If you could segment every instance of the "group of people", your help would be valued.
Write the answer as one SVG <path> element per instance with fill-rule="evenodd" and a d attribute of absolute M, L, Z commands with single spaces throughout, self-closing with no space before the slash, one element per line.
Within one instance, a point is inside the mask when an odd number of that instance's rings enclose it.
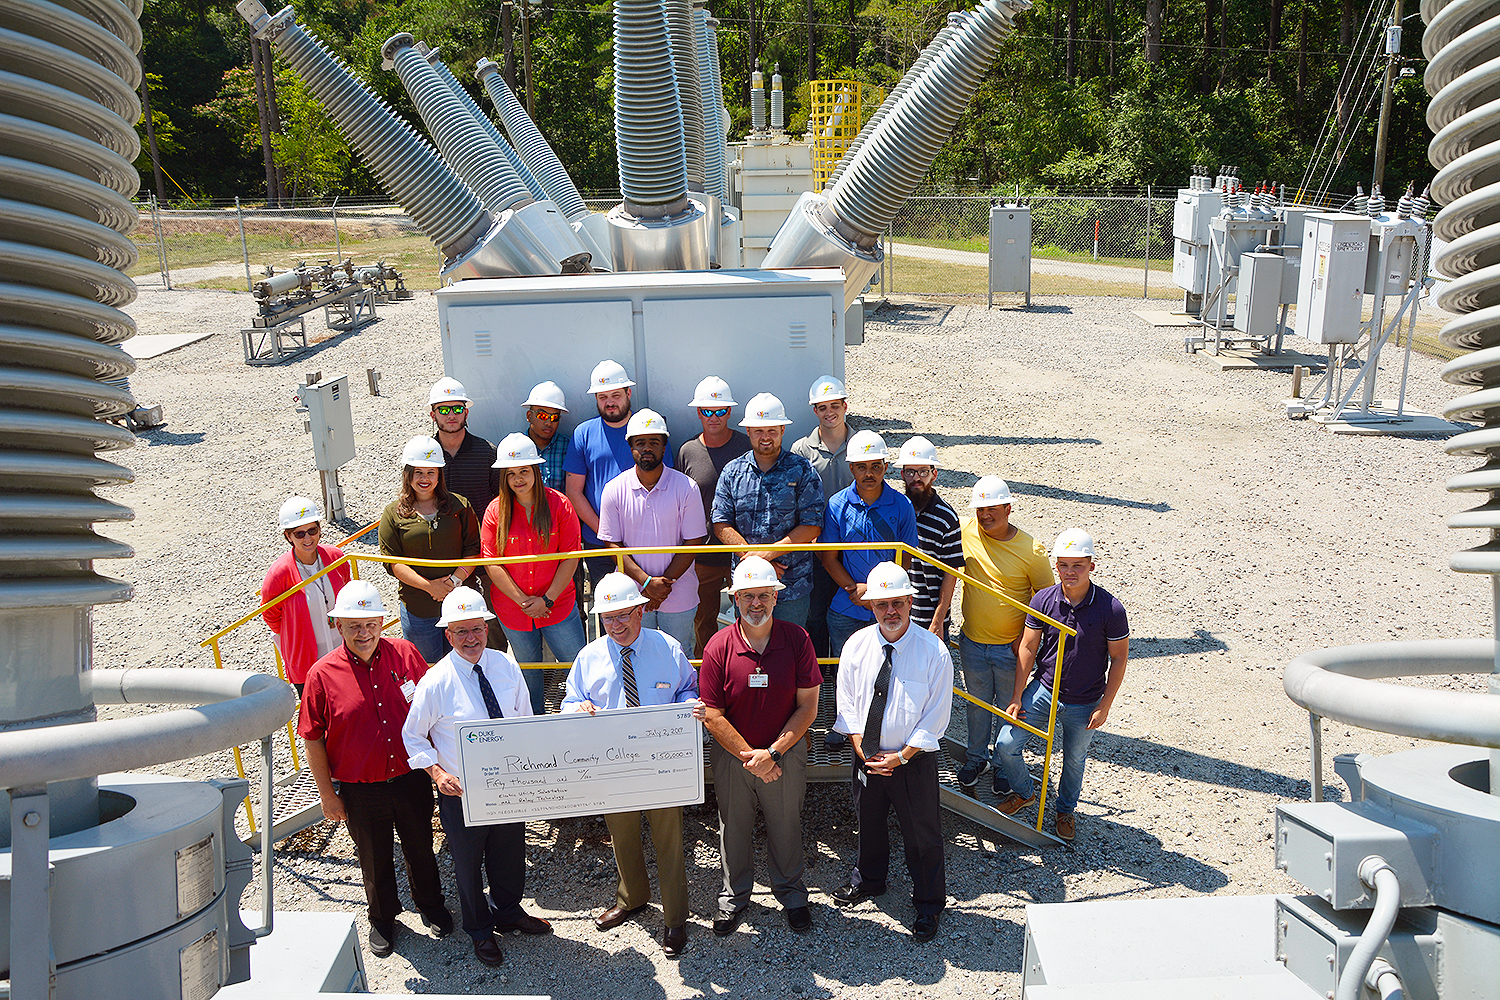
<path fill-rule="evenodd" d="M 801 823 L 810 727 L 818 713 L 821 656 L 836 658 L 836 720 L 826 740 L 851 745 L 853 806 L 859 818 L 858 861 L 832 900 L 850 906 L 887 891 L 889 811 L 898 815 L 912 886 L 914 941 L 934 938 L 946 899 L 936 751 L 949 723 L 954 669 L 946 640 L 956 577 L 894 548 L 901 542 L 1078 631 L 1063 654 L 1059 716 L 1065 759 L 1054 828 L 1069 840 L 1089 742 L 1119 691 L 1128 653 L 1128 624 L 1118 601 L 1091 582 L 1093 540 L 1075 528 L 1060 534 L 1051 554 L 1010 521 L 1011 495 L 1003 480 L 987 476 L 975 485 L 967 524 L 936 492 L 937 448 L 919 435 L 893 453 L 874 430 L 848 431 L 845 386 L 826 375 L 809 392 L 818 428 L 785 449 L 786 407 L 769 392 L 751 397 L 735 430 L 731 387 L 714 375 L 701 380 L 691 401 L 702 431 L 673 450 L 665 417 L 631 405 L 632 379 L 616 361 L 600 362 L 590 379 L 598 415 L 558 434 L 566 396 L 554 382 L 538 384 L 524 402 L 527 427 L 492 446 L 466 428 L 472 400 L 454 378 L 434 384 L 428 401 L 435 432 L 406 442 L 400 494 L 380 519 L 381 553 L 433 564 L 387 563 L 398 584 L 403 640 L 382 636 L 386 612 L 377 589 L 337 568 L 265 612 L 300 705 L 299 728 L 327 818 L 347 821 L 365 880 L 372 953 L 389 955 L 398 928 L 393 835 L 401 840 L 414 906 L 438 936 L 453 931 L 432 850 L 433 788 L 455 871 L 463 927 L 480 962 L 499 964 L 504 933 L 548 934 L 551 925 L 521 908 L 526 863 L 523 824 L 466 825 L 455 729 L 461 722 L 542 714 L 545 674 L 517 665 L 541 661 L 543 640 L 567 674 L 559 710 L 590 712 L 689 702 L 711 735 L 723 882 L 712 930 L 727 936 L 742 922 L 752 891 L 756 810 L 764 817 L 771 888 L 794 932 L 811 928 Z M 982 700 L 1044 726 L 1057 678 L 1057 629 L 976 587 L 965 587 L 960 642 L 965 688 Z M 644 821 L 655 847 L 667 956 L 686 947 L 688 910 L 681 807 L 606 815 L 619 876 L 615 899 L 594 918 L 601 931 L 633 918 L 652 898 L 641 836 Z M 993 765 L 997 808 L 1012 815 L 1036 800 L 1022 753 L 1029 734 L 973 706 L 961 786 L 973 795 L 982 772 Z M 266 572 L 262 600 L 269 601 L 336 562 L 343 553 L 320 542 L 321 513 L 310 499 L 289 498 L 278 518 L 291 549 Z M 593 549 L 600 555 L 475 567 L 445 566 L 443 560 L 559 554 Z M 698 546 L 714 541 L 752 551 L 608 555 L 607 548 Z M 599 637 L 588 642 L 578 595 L 587 572 Z M 811 542 L 893 544 L 892 548 L 788 551 Z M 720 629 L 720 593 L 728 589 L 734 621 Z M 884 481 L 889 467 L 900 467 L 904 494 Z"/>

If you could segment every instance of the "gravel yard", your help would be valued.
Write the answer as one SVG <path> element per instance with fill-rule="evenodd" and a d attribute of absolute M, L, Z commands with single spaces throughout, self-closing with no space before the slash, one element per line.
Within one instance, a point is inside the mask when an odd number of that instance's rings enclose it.
<path fill-rule="evenodd" d="M 375 992 L 551 994 L 560 997 L 1017 997 L 1027 903 L 1299 890 L 1272 866 L 1273 807 L 1310 796 L 1307 717 L 1282 694 L 1280 666 L 1303 650 L 1358 642 L 1484 635 L 1491 629 L 1487 581 L 1449 572 L 1448 552 L 1479 539 L 1443 528 L 1443 517 L 1468 505 L 1443 491 L 1443 479 L 1464 468 L 1431 440 L 1339 437 L 1282 415 L 1289 374 L 1221 370 L 1206 357 L 1184 354 L 1181 330 L 1154 330 L 1133 314 L 1141 299 L 1037 297 L 1033 309 L 984 308 L 982 298 L 957 303 L 910 301 L 891 305 L 868 321 L 866 342 L 847 351 L 852 424 L 880 430 L 893 447 L 915 432 L 934 440 L 943 462 L 940 491 L 963 514 L 975 478 L 998 473 L 1017 495 L 1012 521 L 1046 542 L 1070 525 L 1090 530 L 1101 548 L 1095 579 L 1121 599 L 1132 617 L 1131 667 L 1108 724 L 1093 744 L 1073 848 L 1036 852 L 947 813 L 949 904 L 936 942 L 913 946 L 904 929 L 913 919 L 897 833 L 890 894 L 841 911 L 825 895 L 845 881 L 856 847 L 846 785 L 812 785 L 805 813 L 815 932 L 793 936 L 762 882 L 746 925 L 726 940 L 710 933 L 719 878 L 713 802 L 686 810 L 692 914 L 688 953 L 678 962 L 661 956 L 659 908 L 602 935 L 589 918 L 613 898 L 614 865 L 602 820 L 529 824 L 527 908 L 554 921 L 554 937 L 509 939 L 502 969 L 479 966 L 464 935 L 437 942 L 410 912 L 392 958 L 365 960 Z M 245 367 L 237 332 L 254 310 L 245 293 L 145 289 L 130 310 L 144 335 L 212 330 L 210 338 L 142 363 L 132 382 L 137 399 L 165 405 L 168 422 L 118 458 L 137 478 L 108 496 L 135 509 L 136 521 L 102 530 L 135 547 L 136 558 L 102 568 L 135 584 L 135 601 L 94 612 L 96 666 L 213 666 L 198 642 L 256 606 L 262 572 L 284 545 L 274 511 L 290 492 L 318 496 L 318 479 L 290 392 L 307 371 L 349 372 L 359 454 L 342 475 L 350 516 L 331 540 L 375 520 L 395 494 L 400 443 L 427 428 L 426 390 L 442 372 L 433 295 L 381 308 L 379 322 L 282 367 Z M 275 872 L 278 907 L 358 911 L 363 929 L 363 891 L 346 830 L 323 823 L 278 846 Z M 1438 362 L 1414 356 L 1407 405 L 1434 413 L 1457 391 L 1438 380 Z M 1403 750 L 1414 742 L 1328 724 L 1324 753 Z M 226 667 L 271 670 L 265 628 L 255 622 L 225 647 Z M 234 771 L 228 753 L 160 769 L 196 778 Z M 1401 355 L 1390 350 L 1379 394 L 1395 396 Z M 1429 678 L 1423 684 L 1479 691 L 1469 678 Z M 366 394 L 365 368 L 383 372 L 380 397 Z M 391 578 L 369 573 L 395 608 Z M 689 412 L 669 406 L 666 416 L 685 429 Z M 1329 796 L 1346 794 L 1328 768 Z"/>

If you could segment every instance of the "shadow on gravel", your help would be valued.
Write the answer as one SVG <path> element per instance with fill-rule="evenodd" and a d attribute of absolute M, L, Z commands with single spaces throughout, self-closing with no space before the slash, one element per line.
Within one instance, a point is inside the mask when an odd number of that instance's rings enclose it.
<path fill-rule="evenodd" d="M 1193 630 L 1192 635 L 1184 638 L 1145 637 L 1139 638 L 1131 637 L 1130 659 L 1135 660 L 1148 658 L 1212 652 L 1223 652 L 1229 649 L 1228 645 L 1205 629 L 1199 628 Z"/>
<path fill-rule="evenodd" d="M 1090 757 L 1141 771 L 1180 777 L 1209 784 L 1297 799 L 1309 799 L 1311 790 L 1308 781 L 1147 740 L 1122 736 L 1101 730 L 1096 733 L 1090 748 Z"/>
<path fill-rule="evenodd" d="M 1071 444 L 1101 445 L 1102 441 L 1096 438 L 1025 437 L 994 435 L 952 435 L 928 431 L 923 434 L 938 447 L 973 445 L 1048 445 Z M 915 428 L 910 421 L 899 418 L 876 418 L 851 415 L 849 425 L 857 429 L 870 429 L 881 433 L 892 432 L 915 433 Z M 967 476 L 973 479 L 972 474 L 956 472 L 953 473 L 961 478 Z M 887 445 L 895 445 L 896 441 L 888 441 Z"/>
<path fill-rule="evenodd" d="M 171 432 L 161 428 L 157 428 L 137 434 L 137 440 L 142 441 L 149 446 L 168 445 L 189 445 L 201 443 L 207 436 L 202 432 L 180 433 Z"/>
<path fill-rule="evenodd" d="M 1039 496 L 1089 504 L 1107 505 L 1165 513 L 1173 509 L 1171 505 L 1164 502 L 1149 502 L 1074 491 L 1045 485 L 1007 480 L 1011 492 L 1034 496 Z"/>

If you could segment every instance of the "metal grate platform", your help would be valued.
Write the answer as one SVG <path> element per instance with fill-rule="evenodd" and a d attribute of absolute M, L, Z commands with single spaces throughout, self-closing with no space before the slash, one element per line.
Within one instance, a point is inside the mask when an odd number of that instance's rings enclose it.
<path fill-rule="evenodd" d="M 323 820 L 320 798 L 311 770 L 305 767 L 276 780 L 274 794 L 274 822 L 272 826 L 272 843 L 276 843 Z M 247 816 L 243 808 L 236 813 L 236 829 L 242 841 L 257 851 L 260 846 L 259 824 L 263 822 L 259 812 L 259 785 L 252 780 L 251 803 L 256 810 L 257 832 L 251 833 Z"/>

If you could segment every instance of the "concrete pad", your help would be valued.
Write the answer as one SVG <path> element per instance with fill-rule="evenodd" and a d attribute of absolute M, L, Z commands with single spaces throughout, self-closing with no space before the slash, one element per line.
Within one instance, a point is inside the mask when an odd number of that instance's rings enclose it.
<path fill-rule="evenodd" d="M 1345 410 L 1345 418 L 1330 420 L 1331 410 L 1322 415 L 1315 413 L 1309 417 L 1332 433 L 1342 435 L 1421 437 L 1445 438 L 1473 429 L 1436 416 L 1406 409 L 1398 418 L 1394 404 L 1387 401 L 1379 401 L 1367 412 Z"/>
<path fill-rule="evenodd" d="M 1138 309 L 1131 312 L 1154 327 L 1196 327 L 1200 325 L 1199 320 L 1184 313 L 1177 313 L 1160 309 Z"/>
<path fill-rule="evenodd" d="M 1221 370 L 1257 369 L 1275 371 L 1288 371 L 1299 365 L 1313 371 L 1322 371 L 1326 366 L 1326 357 L 1284 349 L 1278 354 L 1273 355 L 1246 349 L 1222 349 L 1218 355 L 1214 355 L 1205 350 L 1199 350 L 1198 355 L 1217 364 Z"/>
<path fill-rule="evenodd" d="M 189 333 L 173 334 L 137 335 L 120 345 L 125 352 L 138 361 L 154 358 L 184 346 L 212 336 L 215 331 L 208 330 Z"/>

